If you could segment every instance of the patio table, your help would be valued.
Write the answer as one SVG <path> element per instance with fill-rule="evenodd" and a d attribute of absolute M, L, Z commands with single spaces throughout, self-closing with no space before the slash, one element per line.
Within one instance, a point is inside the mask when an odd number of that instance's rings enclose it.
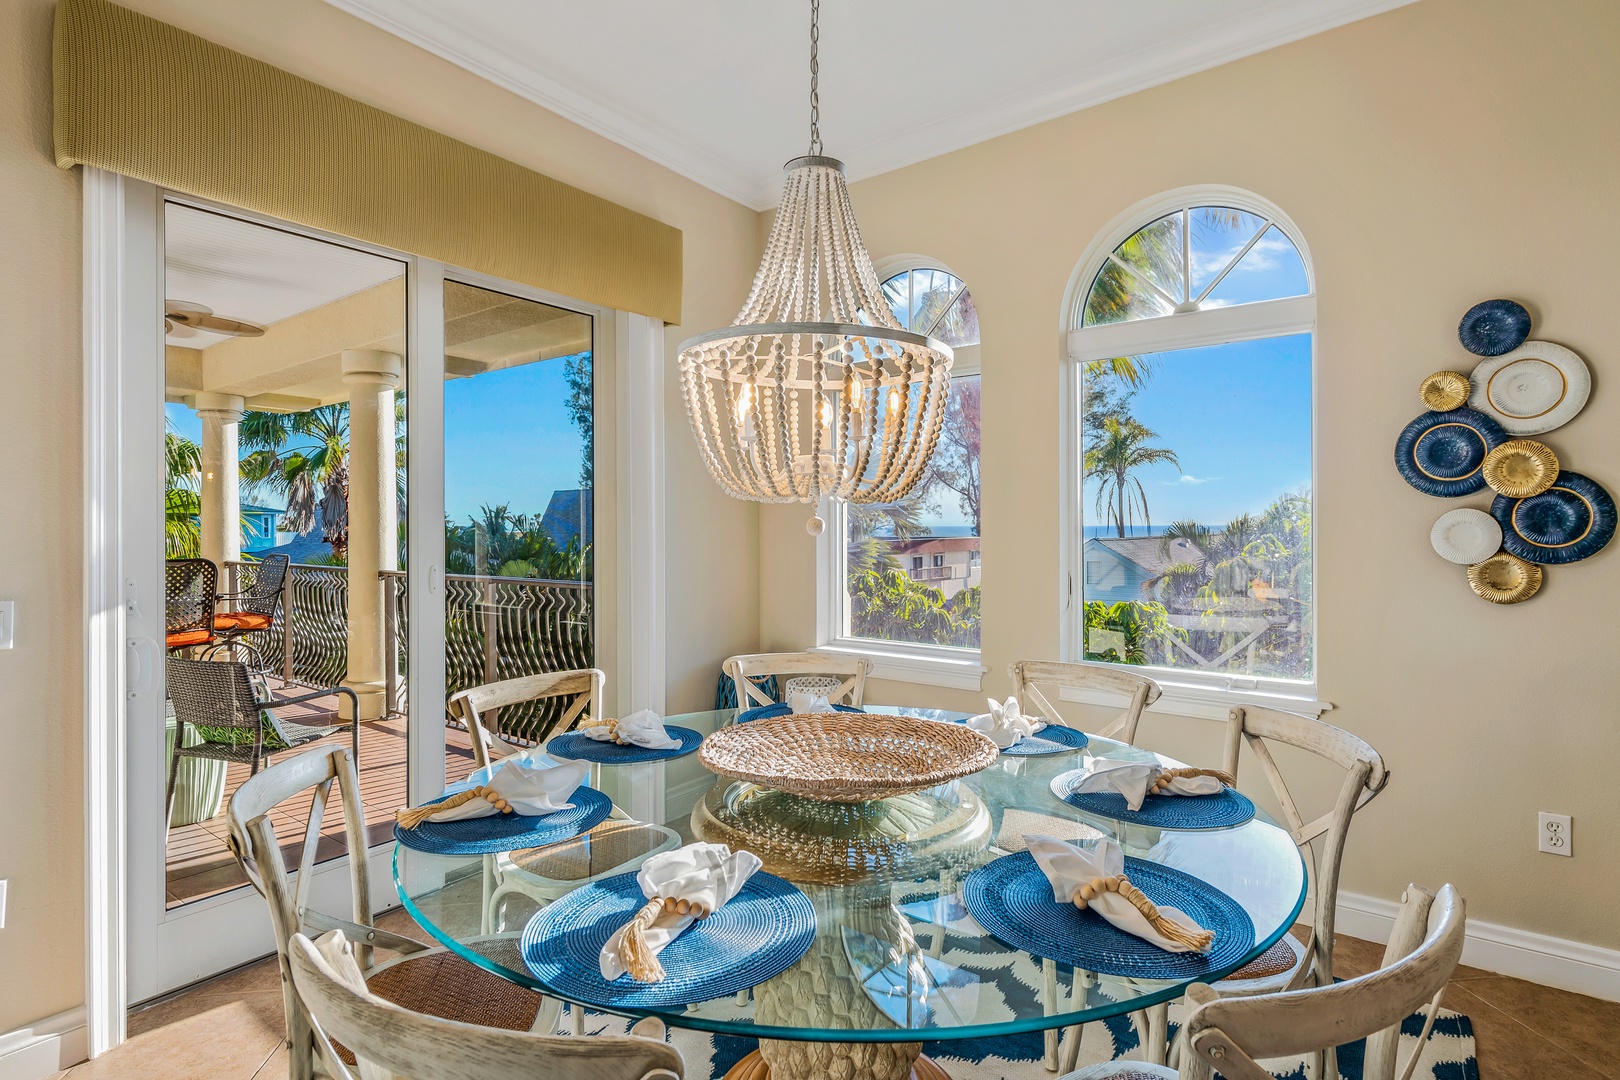
<path fill-rule="evenodd" d="M 686 836 L 743 846 L 761 856 L 765 869 L 795 883 L 813 901 L 817 936 L 805 956 L 788 970 L 745 993 L 670 1009 L 612 1009 L 629 1017 L 656 1016 L 668 1025 L 767 1041 L 727 1075 L 734 1080 L 803 1080 L 831 1075 L 883 1078 L 947 1076 L 920 1052 L 923 1041 L 974 1039 L 1036 1031 L 1055 1029 L 1136 1011 L 1181 996 L 1191 982 L 1217 980 L 1260 956 L 1289 930 L 1307 895 L 1304 861 L 1287 832 L 1262 811 L 1239 827 L 1191 831 L 1159 830 L 1084 812 L 1057 799 L 1048 788 L 1053 777 L 1079 766 L 1082 753 L 1149 760 L 1151 752 L 1094 736 L 1087 750 L 1041 756 L 1003 756 L 988 770 L 941 788 L 871 804 L 825 804 L 719 777 L 689 814 L 666 823 Z M 1010 947 L 983 930 L 961 907 L 961 882 L 973 869 L 1022 846 L 1026 833 L 1078 839 L 1112 836 L 1129 854 L 1181 870 L 1216 887 L 1238 902 L 1254 923 L 1254 946 L 1236 962 L 1189 979 L 1143 979 L 1096 974 Z M 478 899 L 482 860 L 395 852 L 395 882 L 407 910 L 429 934 L 466 959 L 513 982 L 562 998 L 524 966 L 515 935 L 488 935 Z M 733 710 L 671 716 L 668 722 L 708 731 L 732 721 Z M 957 720 L 966 715 L 935 710 L 867 706 L 867 711 Z"/>

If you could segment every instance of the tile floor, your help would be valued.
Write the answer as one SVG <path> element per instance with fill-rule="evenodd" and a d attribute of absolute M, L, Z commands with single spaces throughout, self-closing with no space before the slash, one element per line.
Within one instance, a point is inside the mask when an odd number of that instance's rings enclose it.
<path fill-rule="evenodd" d="M 274 960 L 268 959 L 218 977 L 168 999 L 130 1013 L 128 1042 L 101 1058 L 56 1075 L 52 1080 L 271 1080 L 287 1075 L 279 978 Z M 1454 977 L 1443 1003 L 1473 1019 L 1481 1080 L 1573 1080 L 1590 1077 L 1620 1079 L 1620 1065 L 1614 1053 L 1620 1028 L 1620 1004 L 1557 990 L 1463 966 Z M 1345 977 L 1361 974 L 1380 963 L 1383 946 L 1341 936 L 1337 943 L 1336 966 Z M 378 919 L 383 927 L 426 938 L 401 909 Z"/>

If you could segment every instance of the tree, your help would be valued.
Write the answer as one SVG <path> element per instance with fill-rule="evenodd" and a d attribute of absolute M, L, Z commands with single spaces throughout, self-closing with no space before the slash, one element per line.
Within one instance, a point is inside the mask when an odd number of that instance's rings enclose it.
<path fill-rule="evenodd" d="M 851 635 L 867 638 L 966 647 L 978 647 L 980 622 L 979 587 L 962 590 L 947 601 L 940 590 L 916 581 L 899 569 L 877 569 L 849 576 Z"/>
<path fill-rule="evenodd" d="M 962 511 L 971 521 L 974 535 L 980 535 L 980 456 L 981 436 L 980 425 L 981 403 L 979 378 L 967 378 L 953 382 L 943 421 L 940 439 L 932 461 L 928 484 L 939 484 L 955 493 Z"/>
<path fill-rule="evenodd" d="M 290 530 L 305 535 L 315 527 L 317 504 L 324 509 L 330 498 L 328 487 L 343 493 L 346 508 L 348 437 L 348 405 L 334 404 L 299 413 L 283 414 L 252 411 L 245 414 L 239 429 L 240 444 L 251 452 L 240 460 L 240 474 L 251 490 L 267 489 L 286 500 L 283 524 Z M 323 526 L 323 538 L 334 544 L 334 553 L 347 545 L 347 513 L 337 532 L 333 526 Z"/>
<path fill-rule="evenodd" d="M 165 432 L 165 553 L 167 558 L 194 558 L 200 554 L 200 497 L 199 492 L 201 467 L 200 446 L 169 428 Z"/>
<path fill-rule="evenodd" d="M 926 503 L 921 494 L 914 494 L 897 503 L 848 504 L 849 533 L 846 552 L 846 569 L 850 579 L 870 571 L 900 569 L 887 539 L 905 540 L 927 535 L 931 531 L 919 520 Z"/>
<path fill-rule="evenodd" d="M 1101 438 L 1087 447 L 1084 457 L 1085 477 L 1098 481 L 1096 501 L 1097 509 L 1116 530 L 1119 537 L 1126 537 L 1128 525 L 1134 525 L 1138 510 L 1147 525 L 1152 526 L 1146 493 L 1139 479 L 1132 475 L 1138 469 L 1159 463 L 1180 464 L 1176 454 L 1167 448 L 1148 445 L 1150 440 L 1158 438 L 1157 434 L 1133 418 L 1121 419 L 1109 418 L 1103 422 Z"/>
<path fill-rule="evenodd" d="M 577 535 L 565 546 L 558 546 L 541 526 L 541 517 L 534 515 L 510 512 L 508 505 L 483 505 L 478 517 L 469 517 L 467 525 L 457 525 L 446 518 L 446 559 L 448 572 L 458 574 L 574 581 L 592 577 L 592 545 L 582 546 Z"/>
<path fill-rule="evenodd" d="M 593 386 L 591 353 L 584 352 L 565 358 L 564 375 L 569 392 L 565 402 L 565 407 L 571 419 L 580 430 L 583 445 L 580 478 L 581 489 L 592 489 L 594 473 Z"/>

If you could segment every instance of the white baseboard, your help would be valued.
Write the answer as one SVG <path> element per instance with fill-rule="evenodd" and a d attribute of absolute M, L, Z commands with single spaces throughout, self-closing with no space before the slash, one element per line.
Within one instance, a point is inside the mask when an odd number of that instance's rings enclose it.
<path fill-rule="evenodd" d="M 39 1080 L 86 1060 L 87 1052 L 86 1011 L 82 1006 L 36 1022 L 26 1027 L 0 1035 L 0 1080 Z"/>
<path fill-rule="evenodd" d="M 1469 918 L 1462 962 L 1467 965 L 1540 984 L 1611 1001 L 1620 1001 L 1620 950 L 1613 950 Z M 1341 934 L 1386 944 L 1399 908 L 1398 903 L 1374 897 L 1340 891 L 1336 927 Z"/>

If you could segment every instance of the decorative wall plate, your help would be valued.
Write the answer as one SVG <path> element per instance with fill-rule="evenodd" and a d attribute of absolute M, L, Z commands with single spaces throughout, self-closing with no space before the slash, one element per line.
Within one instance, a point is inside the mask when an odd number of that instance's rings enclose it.
<path fill-rule="evenodd" d="M 1525 498 L 1541 493 L 1553 484 L 1559 472 L 1559 462 L 1555 453 L 1543 443 L 1528 439 L 1511 439 L 1488 453 L 1481 470 L 1487 485 L 1496 493 L 1514 498 Z"/>
<path fill-rule="evenodd" d="M 1539 494 L 1521 500 L 1498 495 L 1492 506 L 1492 514 L 1502 526 L 1504 550 L 1521 558 L 1544 564 L 1561 564 L 1579 561 L 1597 553 L 1611 540 L 1615 531 L 1617 514 L 1615 501 L 1604 488 L 1581 474 L 1562 470 L 1552 486 Z"/>
<path fill-rule="evenodd" d="M 1406 426 L 1397 440 L 1394 460 L 1401 475 L 1417 490 L 1436 497 L 1454 497 L 1472 494 L 1486 487 L 1481 471 L 1487 453 L 1508 439 L 1500 424 L 1488 416 L 1469 407 L 1449 411 L 1425 413 Z"/>
<path fill-rule="evenodd" d="M 1477 595 L 1494 603 L 1503 604 L 1519 603 L 1535 595 L 1542 583 L 1544 574 L 1541 567 L 1506 552 L 1501 552 L 1468 568 L 1467 575 L 1470 586 Z"/>
<path fill-rule="evenodd" d="M 1437 412 L 1450 411 L 1466 404 L 1470 391 L 1468 376 L 1449 370 L 1434 373 L 1424 379 L 1420 386 L 1420 397 L 1426 407 Z"/>
<path fill-rule="evenodd" d="M 1471 372 L 1469 406 L 1491 415 L 1512 435 L 1533 435 L 1551 431 L 1572 420 L 1583 408 L 1590 393 L 1590 373 L 1584 361 L 1574 351 L 1547 341 L 1528 341 L 1508 354 L 1483 361 Z"/>
<path fill-rule="evenodd" d="M 1490 357 L 1508 353 L 1525 342 L 1531 329 L 1531 318 L 1527 310 L 1515 301 L 1504 299 L 1494 299 L 1475 304 L 1463 317 L 1459 325 L 1458 336 L 1463 347 L 1478 355 Z"/>
<path fill-rule="evenodd" d="M 1442 558 L 1454 563 L 1468 565 L 1482 562 L 1501 549 L 1503 537 L 1502 528 L 1495 518 L 1483 511 L 1471 508 L 1462 508 L 1445 513 L 1436 522 L 1431 532 L 1431 545 Z"/>

